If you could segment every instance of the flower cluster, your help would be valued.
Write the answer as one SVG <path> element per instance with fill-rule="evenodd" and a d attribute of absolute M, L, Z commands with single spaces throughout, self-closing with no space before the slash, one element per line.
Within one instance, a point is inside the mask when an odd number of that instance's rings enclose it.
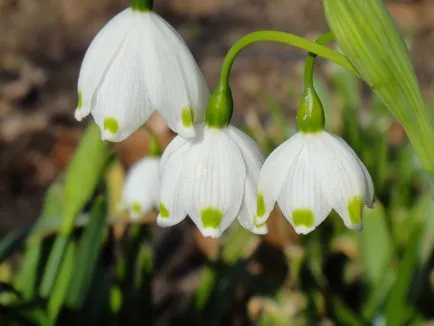
<path fill-rule="evenodd" d="M 123 197 L 123 207 L 128 209 L 132 218 L 137 218 L 154 208 L 159 209 L 157 224 L 165 227 L 177 224 L 188 215 L 204 236 L 219 237 L 236 219 L 245 228 L 257 234 L 267 233 L 266 222 L 277 201 L 286 218 L 298 233 L 308 233 L 320 224 L 333 209 L 341 216 L 346 226 L 352 229 L 361 229 L 363 207 L 373 204 L 373 184 L 368 171 L 351 148 L 340 138 L 324 131 L 323 109 L 316 94 L 311 90 L 305 94 L 299 108 L 298 121 L 300 131 L 280 146 L 264 161 L 264 155 L 254 140 L 230 124 L 232 112 L 232 99 L 228 85 L 220 84 L 211 96 L 198 67 L 186 45 L 173 28 L 158 15 L 149 10 L 139 10 L 133 7 L 118 14 L 96 36 L 85 55 L 78 82 L 79 100 L 75 115 L 78 120 L 91 113 L 101 130 L 103 139 L 120 142 L 142 125 L 154 110 L 160 112 L 170 128 L 178 134 L 165 150 L 161 158 L 145 158 L 132 167 L 127 177 Z"/>

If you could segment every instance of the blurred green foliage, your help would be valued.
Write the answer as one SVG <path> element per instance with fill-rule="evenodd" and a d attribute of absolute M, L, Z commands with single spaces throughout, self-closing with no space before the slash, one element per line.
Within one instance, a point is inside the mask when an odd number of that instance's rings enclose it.
<path fill-rule="evenodd" d="M 402 130 L 379 100 L 371 95 L 355 77 L 338 68 L 328 70 L 329 85 L 316 80 L 317 88 L 326 110 L 328 130 L 342 135 L 360 156 L 372 175 L 376 189 L 376 208 L 365 212 L 363 233 L 347 230 L 336 214 L 332 214 L 320 227 L 308 236 L 298 237 L 290 232 L 281 246 L 275 246 L 234 224 L 219 241 L 218 255 L 206 258 L 195 283 L 195 292 L 183 311 L 171 320 L 173 325 L 216 325 L 225 324 L 284 325 L 315 325 L 328 322 L 338 325 L 423 325 L 434 319 L 432 304 L 434 300 L 434 206 L 419 163 Z M 110 180 L 110 154 L 91 125 L 83 141 L 93 145 L 79 147 L 69 169 L 47 192 L 43 211 L 35 225 L 11 234 L 0 243 L 0 325 L 149 325 L 156 318 L 152 295 L 154 251 L 150 243 L 155 227 L 131 223 L 121 237 L 115 235 L 116 219 L 109 213 L 113 207 Z M 269 115 L 262 125 L 249 118 L 246 129 L 263 146 L 266 154 L 295 132 L 295 122 L 287 117 L 278 103 L 272 97 L 269 101 Z M 68 210 L 68 223 L 73 222 L 73 229 L 61 219 Z M 295 103 L 300 94 L 290 90 Z M 167 247 L 169 257 L 175 248 Z M 279 225 L 289 225 L 282 218 Z"/>

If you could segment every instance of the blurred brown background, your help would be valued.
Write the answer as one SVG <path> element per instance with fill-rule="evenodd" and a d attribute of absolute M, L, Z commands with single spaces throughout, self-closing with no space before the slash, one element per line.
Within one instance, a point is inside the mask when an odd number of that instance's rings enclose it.
<path fill-rule="evenodd" d="M 81 61 L 88 44 L 100 28 L 115 14 L 127 6 L 128 0 L 0 0 L 0 237 L 19 226 L 28 225 L 38 216 L 44 191 L 49 184 L 65 167 L 79 139 L 85 124 L 76 122 L 73 117 L 76 100 L 76 82 Z M 244 34 L 257 29 L 279 29 L 314 38 L 327 30 L 321 0 L 155 0 L 155 10 L 177 28 L 186 39 L 204 72 L 210 86 L 214 86 L 222 59 L 229 46 Z M 233 92 L 236 108 L 235 121 L 249 108 L 265 116 L 267 96 L 272 96 L 287 109 L 289 116 L 295 104 L 288 100 L 288 89 L 292 88 L 299 92 L 300 82 L 299 72 L 304 56 L 302 52 L 282 45 L 262 44 L 249 48 L 237 60 L 232 73 Z M 407 1 L 387 1 L 390 11 L 405 34 L 411 37 L 413 58 L 426 100 L 434 100 L 434 0 L 411 0 Z"/>

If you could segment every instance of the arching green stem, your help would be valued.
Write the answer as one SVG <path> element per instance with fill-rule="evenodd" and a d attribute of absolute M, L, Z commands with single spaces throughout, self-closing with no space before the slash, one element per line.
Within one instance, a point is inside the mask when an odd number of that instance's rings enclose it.
<path fill-rule="evenodd" d="M 315 59 L 316 61 L 317 54 L 312 52 L 309 52 L 308 56 L 305 62 L 304 79 L 305 87 L 313 87 L 313 82 Z M 322 35 L 316 39 L 315 43 L 319 44 L 320 45 L 324 45 L 331 42 L 335 40 L 335 39 L 334 35 L 330 32 L 327 33 Z"/>
<path fill-rule="evenodd" d="M 263 41 L 276 42 L 293 46 L 306 50 L 310 53 L 308 60 L 312 71 L 315 57 L 319 55 L 347 69 L 357 75 L 358 73 L 349 60 L 343 55 L 319 43 L 326 43 L 333 40 L 333 35 L 329 33 L 325 35 L 317 42 L 311 41 L 293 34 L 284 32 L 267 30 L 253 32 L 243 37 L 234 44 L 228 52 L 222 65 L 219 82 L 209 101 L 206 114 L 206 122 L 208 127 L 217 128 L 223 128 L 229 124 L 233 111 L 232 97 L 229 85 L 229 77 L 231 69 L 236 57 L 244 48 L 257 42 Z M 313 71 L 306 72 L 305 80 L 312 80 Z"/>
<path fill-rule="evenodd" d="M 252 44 L 261 41 L 268 41 L 281 43 L 300 48 L 329 60 L 343 67 L 357 75 L 359 75 L 357 71 L 348 59 L 343 55 L 329 48 L 315 42 L 293 34 L 279 31 L 264 30 L 266 31 L 258 31 L 247 34 L 235 43 L 228 52 L 224 60 L 220 76 L 220 84 L 228 84 L 228 80 L 231 68 L 236 57 L 243 49 Z"/>

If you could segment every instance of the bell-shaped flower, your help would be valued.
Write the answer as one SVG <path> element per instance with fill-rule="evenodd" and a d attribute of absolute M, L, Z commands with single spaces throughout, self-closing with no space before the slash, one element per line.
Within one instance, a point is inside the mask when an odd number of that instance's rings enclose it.
<path fill-rule="evenodd" d="M 263 161 L 263 155 L 259 147 L 252 139 L 236 128 L 230 125 L 223 128 L 212 128 L 199 123 L 196 127 L 196 134 L 194 138 L 188 139 L 178 136 L 169 144 L 162 156 L 160 172 L 161 180 L 160 213 L 156 222 L 161 226 L 170 226 L 178 223 L 188 215 L 193 221 L 204 236 L 218 237 L 225 231 L 236 218 L 243 227 L 259 234 L 267 233 L 267 225 L 255 225 L 254 220 L 256 209 L 256 194 L 258 178 Z"/>
<path fill-rule="evenodd" d="M 258 190 L 256 223 L 265 223 L 276 202 L 297 233 L 307 234 L 321 224 L 333 209 L 339 214 L 348 228 L 356 230 L 362 229 L 362 212 L 365 205 L 371 208 L 374 198 L 374 189 L 372 180 L 366 168 L 351 148 L 339 137 L 330 134 L 324 131 L 308 133 L 299 132 L 274 150 L 266 160 L 261 171 Z"/>
<path fill-rule="evenodd" d="M 121 207 L 128 210 L 130 216 L 133 220 L 137 220 L 145 214 L 157 208 L 159 204 L 159 198 L 160 184 L 159 175 L 160 157 L 145 157 L 133 165 L 128 172 L 125 179 L 121 203 Z"/>
<path fill-rule="evenodd" d="M 102 132 L 102 138 L 111 141 L 120 141 L 126 138 L 146 121 L 153 111 L 158 111 L 172 130 L 186 137 L 195 135 L 194 123 L 203 120 L 205 107 L 209 97 L 209 91 L 202 75 L 191 53 L 181 37 L 168 23 L 157 14 L 151 11 L 144 11 L 128 8 L 110 20 L 99 32 L 93 40 L 85 55 L 81 68 L 78 83 L 78 104 L 74 115 L 79 121 L 91 113 Z"/>

